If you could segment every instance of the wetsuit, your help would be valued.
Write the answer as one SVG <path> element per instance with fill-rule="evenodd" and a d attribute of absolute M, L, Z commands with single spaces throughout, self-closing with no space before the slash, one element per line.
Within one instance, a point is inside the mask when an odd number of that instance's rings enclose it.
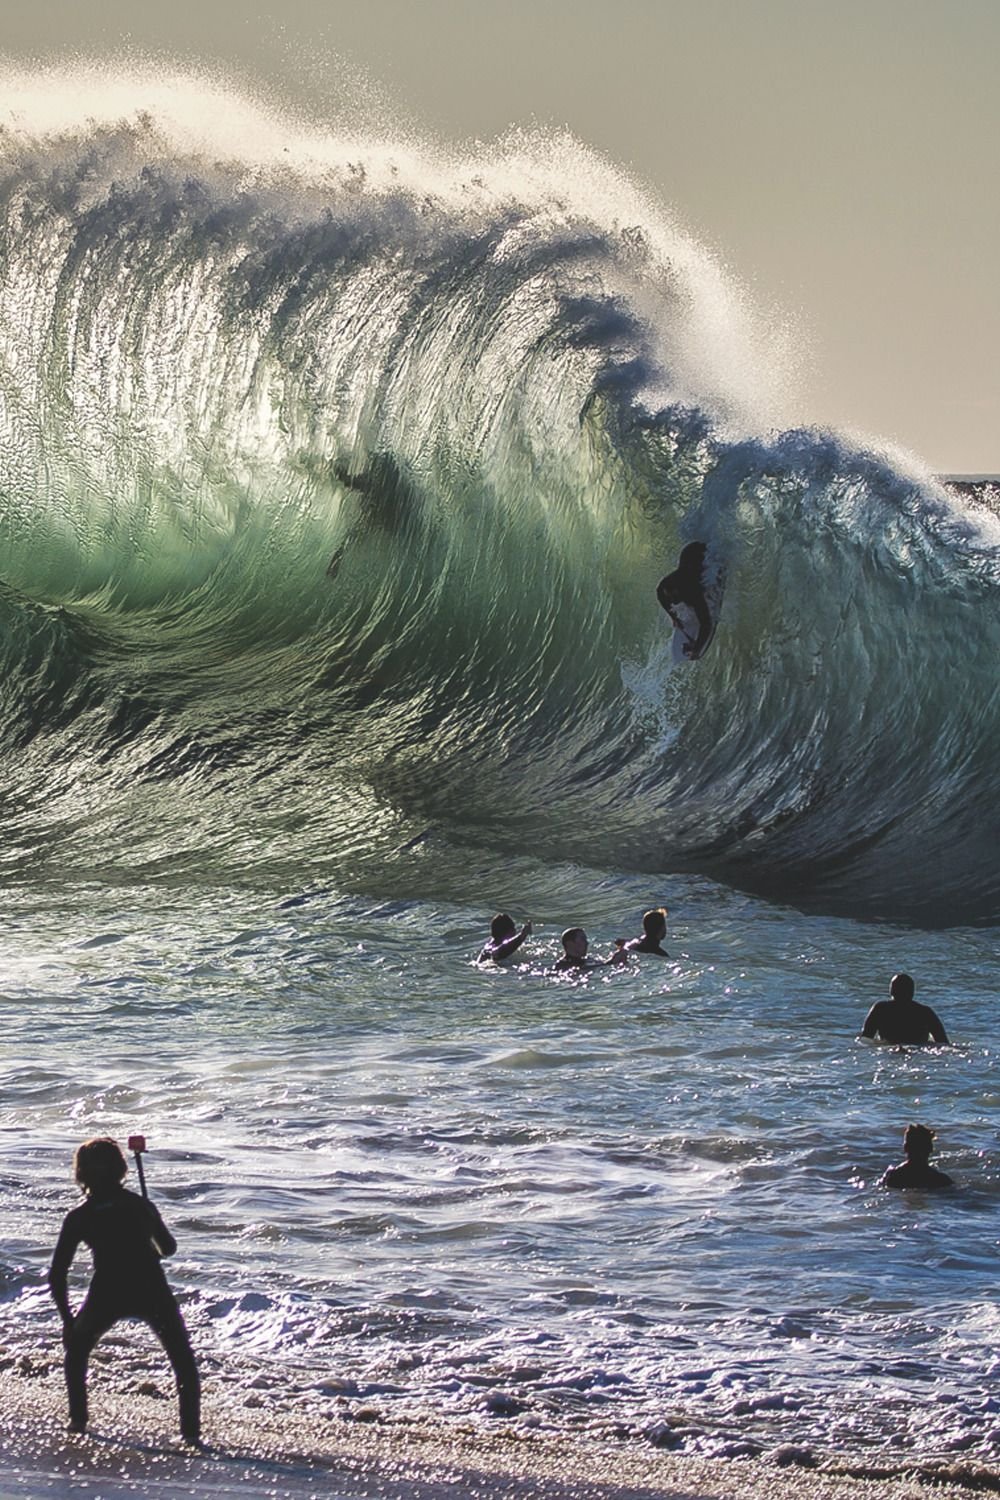
<path fill-rule="evenodd" d="M 631 940 L 626 946 L 630 952 L 652 954 L 664 957 L 669 957 L 667 951 L 662 948 L 660 941 L 647 935 L 639 939 Z"/>
<path fill-rule="evenodd" d="M 685 622 L 677 612 L 675 605 L 682 604 L 693 610 L 698 624 L 698 633 L 695 642 L 685 644 L 684 651 L 690 659 L 697 659 L 708 644 L 714 631 L 714 626 L 706 599 L 703 579 L 707 549 L 704 542 L 694 542 L 685 546 L 680 555 L 677 569 L 662 579 L 657 587 L 658 600 L 678 630 L 685 633 Z"/>
<path fill-rule="evenodd" d="M 949 1040 L 943 1024 L 932 1008 L 911 1000 L 890 999 L 878 1002 L 872 1007 L 865 1020 L 861 1035 L 869 1040 L 878 1036 L 884 1041 L 898 1045 L 927 1045 L 931 1040 L 938 1045 L 949 1045 Z"/>
<path fill-rule="evenodd" d="M 177 1244 L 152 1203 L 118 1185 L 88 1200 L 65 1216 L 49 1272 L 49 1285 L 64 1324 L 65 1370 L 72 1428 L 84 1432 L 87 1424 L 87 1365 L 94 1346 L 115 1322 L 126 1317 L 145 1321 L 156 1334 L 169 1357 L 177 1384 L 182 1435 L 192 1443 L 200 1438 L 200 1380 L 181 1312 L 161 1268 L 160 1257 L 173 1254 Z M 70 1310 L 67 1291 L 67 1274 L 79 1244 L 88 1244 L 93 1256 L 93 1276 L 87 1295 L 75 1317 Z"/>
<path fill-rule="evenodd" d="M 908 1160 L 895 1167 L 887 1169 L 882 1179 L 883 1185 L 895 1188 L 935 1189 L 955 1186 L 952 1178 L 925 1162 Z"/>
<path fill-rule="evenodd" d="M 518 932 L 510 933 L 501 939 L 491 938 L 483 948 L 477 959 L 478 963 L 492 962 L 500 963 L 517 950 L 529 934 L 529 929 L 527 925 Z"/>

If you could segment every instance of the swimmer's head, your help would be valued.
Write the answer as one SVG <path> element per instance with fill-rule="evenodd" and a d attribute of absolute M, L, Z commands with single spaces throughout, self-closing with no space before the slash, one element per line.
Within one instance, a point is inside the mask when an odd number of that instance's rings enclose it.
<path fill-rule="evenodd" d="M 561 934 L 561 939 L 566 955 L 575 958 L 584 958 L 588 950 L 588 938 L 583 928 L 571 928 L 566 930 Z"/>
<path fill-rule="evenodd" d="M 921 1124 L 912 1123 L 905 1129 L 903 1141 L 904 1151 L 909 1159 L 927 1162 L 932 1151 L 935 1135 L 932 1130 Z"/>
<path fill-rule="evenodd" d="M 92 1138 L 78 1147 L 74 1156 L 74 1177 L 78 1184 L 90 1194 L 109 1190 L 120 1184 L 127 1173 L 127 1162 L 117 1143 L 111 1138 Z"/>
<path fill-rule="evenodd" d="M 516 930 L 516 926 L 510 915 L 505 913 L 499 913 L 491 921 L 491 937 L 498 942 L 513 934 Z"/>
<path fill-rule="evenodd" d="M 908 974 L 898 973 L 892 977 L 890 985 L 890 995 L 892 999 L 907 1002 L 913 1000 L 915 987 L 913 979 Z"/>
<path fill-rule="evenodd" d="M 699 575 L 704 564 L 706 552 L 706 544 L 702 542 L 693 542 L 688 544 L 682 549 L 678 561 L 678 571 Z"/>
<path fill-rule="evenodd" d="M 662 908 L 652 909 L 644 913 L 642 923 L 645 935 L 654 940 L 660 940 L 666 936 L 667 925 L 666 921 L 667 909 Z"/>

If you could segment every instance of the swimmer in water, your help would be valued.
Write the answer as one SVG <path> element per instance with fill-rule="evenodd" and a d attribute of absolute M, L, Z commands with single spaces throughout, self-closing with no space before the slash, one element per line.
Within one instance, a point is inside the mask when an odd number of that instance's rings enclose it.
<path fill-rule="evenodd" d="M 493 918 L 491 924 L 491 937 L 479 954 L 477 963 L 489 962 L 500 963 L 516 951 L 532 932 L 532 924 L 528 920 L 519 931 L 508 913 L 500 913 Z"/>
<path fill-rule="evenodd" d="M 905 1131 L 903 1141 L 905 1161 L 886 1170 L 880 1185 L 901 1189 L 941 1189 L 954 1186 L 953 1178 L 929 1165 L 929 1158 L 933 1149 L 935 1133 L 924 1125 L 911 1123 Z"/>
<path fill-rule="evenodd" d="M 183 1318 L 161 1267 L 161 1258 L 175 1253 L 176 1243 L 153 1204 L 122 1186 L 128 1165 L 116 1141 L 98 1137 L 81 1144 L 74 1156 L 74 1174 L 87 1199 L 65 1216 L 48 1275 L 49 1286 L 63 1323 L 64 1365 L 72 1432 L 85 1433 L 88 1424 L 87 1367 L 93 1348 L 115 1322 L 129 1317 L 145 1321 L 157 1335 L 173 1367 L 179 1397 L 181 1433 L 191 1446 L 200 1446 L 200 1379 Z M 86 1297 L 75 1315 L 70 1310 L 66 1277 L 79 1244 L 89 1246 L 93 1257 L 93 1275 Z"/>
<path fill-rule="evenodd" d="M 890 982 L 890 999 L 874 1004 L 864 1022 L 861 1037 L 871 1039 L 879 1037 L 884 1041 L 897 1045 L 928 1045 L 931 1041 L 939 1045 L 950 1045 L 944 1026 L 937 1015 L 930 1007 L 917 1003 L 914 998 L 914 980 L 906 973 L 896 973 Z"/>
<path fill-rule="evenodd" d="M 589 942 L 586 932 L 581 928 L 565 929 L 561 936 L 564 953 L 554 966 L 554 971 L 587 971 L 597 968 L 612 966 L 620 966 L 628 962 L 629 954 L 626 946 L 619 944 L 609 958 L 601 960 L 587 958 Z"/>
<path fill-rule="evenodd" d="M 645 912 L 642 919 L 643 937 L 631 939 L 623 945 L 629 953 L 643 953 L 666 957 L 670 955 L 661 947 L 666 934 L 666 925 L 667 909 L 662 907 Z"/>
<path fill-rule="evenodd" d="M 714 627 L 705 594 L 703 579 L 707 548 L 705 542 L 691 542 L 682 549 L 676 570 L 663 578 L 657 586 L 657 597 L 663 609 L 667 612 L 676 628 L 684 633 L 686 624 L 677 612 L 677 605 L 684 605 L 693 611 L 698 625 L 698 634 L 693 642 L 685 641 L 682 652 L 691 659 L 697 659 L 711 638 Z"/>

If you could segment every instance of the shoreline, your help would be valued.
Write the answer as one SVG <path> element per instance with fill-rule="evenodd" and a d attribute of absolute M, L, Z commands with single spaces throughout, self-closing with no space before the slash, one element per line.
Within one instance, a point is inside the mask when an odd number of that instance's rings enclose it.
<path fill-rule="evenodd" d="M 192 1495 L 301 1500 L 320 1495 L 345 1500 L 456 1500 L 487 1495 L 519 1500 L 795 1500 L 966 1500 L 973 1494 L 1000 1490 L 1000 1473 L 980 1469 L 828 1463 L 806 1468 L 797 1450 L 779 1450 L 778 1457 L 704 1458 L 592 1439 L 498 1430 L 485 1432 L 447 1425 L 349 1421 L 343 1417 L 233 1405 L 206 1393 L 204 1451 L 183 1448 L 176 1434 L 176 1402 L 146 1382 L 126 1392 L 103 1387 L 94 1393 L 92 1431 L 85 1439 L 67 1433 L 63 1387 L 53 1368 L 27 1365 L 0 1370 L 0 1396 L 6 1416 L 0 1441 L 0 1496 L 100 1495 L 101 1500 L 152 1494 L 163 1500 L 189 1500 Z"/>

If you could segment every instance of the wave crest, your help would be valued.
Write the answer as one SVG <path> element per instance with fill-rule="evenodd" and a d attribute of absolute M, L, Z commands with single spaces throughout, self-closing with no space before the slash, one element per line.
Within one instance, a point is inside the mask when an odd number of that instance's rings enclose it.
<path fill-rule="evenodd" d="M 108 861 L 291 863 L 378 859 L 382 844 L 364 831 L 372 807 L 505 848 L 652 868 L 693 869 L 833 910 L 925 921 L 996 921 L 997 527 L 907 462 L 824 432 L 770 430 L 785 367 L 771 357 L 788 331 L 765 332 L 713 259 L 618 173 L 566 138 L 518 136 L 458 163 L 411 146 L 296 137 L 250 109 L 256 152 L 212 149 L 211 94 L 187 83 L 157 120 L 133 84 L 133 110 L 52 126 L 36 81 L 35 120 L 8 129 L 0 185 L 0 472 L 5 560 L 5 725 L 22 869 L 39 857 L 77 859 L 103 827 Z M 728 582 L 718 635 L 698 667 L 674 670 L 654 584 L 690 538 L 703 537 L 725 558 Z M 91 793 L 84 810 L 54 768 L 68 760 Z"/>

